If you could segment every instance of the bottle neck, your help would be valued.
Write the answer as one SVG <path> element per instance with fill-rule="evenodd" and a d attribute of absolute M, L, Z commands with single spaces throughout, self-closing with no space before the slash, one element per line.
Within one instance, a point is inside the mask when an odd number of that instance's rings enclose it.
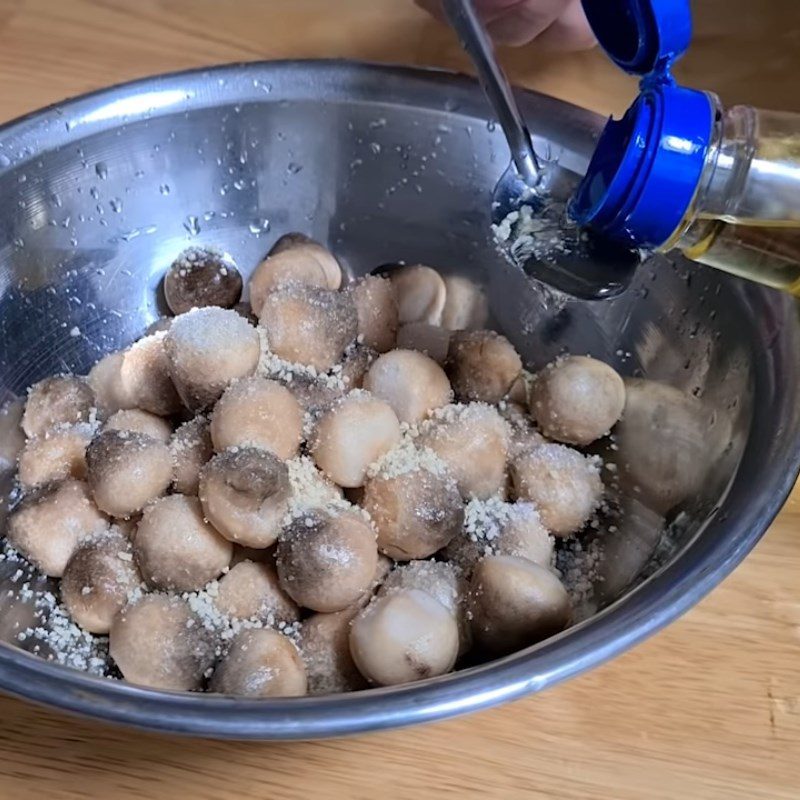
<path fill-rule="evenodd" d="M 724 112 L 716 95 L 708 93 L 714 109 L 712 136 L 695 195 L 681 223 L 660 249 L 666 250 L 678 247 L 685 249 L 696 247 L 710 228 L 704 221 L 719 220 L 723 222 L 753 226 L 780 227 L 800 227 L 800 115 L 781 112 L 759 111 L 749 106 L 735 106 Z"/>

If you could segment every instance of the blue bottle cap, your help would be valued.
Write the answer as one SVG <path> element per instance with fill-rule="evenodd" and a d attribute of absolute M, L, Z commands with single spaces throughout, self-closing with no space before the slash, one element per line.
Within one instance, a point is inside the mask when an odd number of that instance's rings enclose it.
<path fill-rule="evenodd" d="M 664 243 L 678 226 L 694 196 L 704 164 L 714 124 L 714 106 L 706 93 L 674 85 L 669 69 L 673 61 L 686 50 L 691 34 L 691 17 L 688 0 L 582 0 L 584 9 L 600 44 L 618 65 L 629 71 L 643 76 L 641 93 L 620 121 L 610 119 L 603 130 L 585 176 L 570 205 L 570 213 L 577 222 L 609 237 L 626 241 L 635 246 L 655 247 Z"/>
<path fill-rule="evenodd" d="M 581 0 L 585 14 L 600 45 L 616 64 L 628 72 L 639 75 L 646 75 L 655 71 L 666 71 L 671 63 L 682 55 L 689 46 L 692 31 L 690 6 L 688 0 Z"/>

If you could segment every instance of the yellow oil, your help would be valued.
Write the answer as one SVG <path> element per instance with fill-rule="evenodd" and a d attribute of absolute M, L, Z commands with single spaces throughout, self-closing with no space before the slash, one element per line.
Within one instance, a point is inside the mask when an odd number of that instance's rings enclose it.
<path fill-rule="evenodd" d="M 791 223 L 753 224 L 749 221 L 713 219 L 709 220 L 697 219 L 683 235 L 677 245 L 688 258 L 745 278 L 788 292 L 800 298 L 800 227 L 797 222 Z"/>

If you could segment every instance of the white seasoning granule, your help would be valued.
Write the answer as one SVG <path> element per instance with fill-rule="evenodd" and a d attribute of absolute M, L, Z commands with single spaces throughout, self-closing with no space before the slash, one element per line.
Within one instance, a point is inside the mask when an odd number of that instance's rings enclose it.
<path fill-rule="evenodd" d="M 405 439 L 368 467 L 367 473 L 368 477 L 373 478 L 377 476 L 388 479 L 392 479 L 408 473 L 420 470 L 424 470 L 438 477 L 444 477 L 448 474 L 446 465 L 443 460 L 427 447 L 417 447 L 411 439 Z"/>
<path fill-rule="evenodd" d="M 490 543 L 499 537 L 505 524 L 510 520 L 513 510 L 513 506 L 498 497 L 492 497 L 486 500 L 473 499 L 468 502 L 465 508 L 463 529 L 465 534 L 471 541 L 476 542 Z"/>

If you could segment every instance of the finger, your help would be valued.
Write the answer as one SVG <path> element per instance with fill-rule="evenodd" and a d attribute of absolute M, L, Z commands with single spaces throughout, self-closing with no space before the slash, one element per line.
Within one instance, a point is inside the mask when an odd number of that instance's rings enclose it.
<path fill-rule="evenodd" d="M 590 49 L 596 45 L 596 40 L 584 12 L 580 0 L 572 0 L 560 16 L 543 32 L 537 41 L 542 47 L 554 50 L 565 50 L 574 51 Z"/>
<path fill-rule="evenodd" d="M 495 19 L 487 25 L 487 29 L 492 37 L 499 43 L 514 46 L 526 44 L 540 35 L 554 22 L 564 10 L 565 0 L 527 0 L 513 6 L 503 15 Z"/>

